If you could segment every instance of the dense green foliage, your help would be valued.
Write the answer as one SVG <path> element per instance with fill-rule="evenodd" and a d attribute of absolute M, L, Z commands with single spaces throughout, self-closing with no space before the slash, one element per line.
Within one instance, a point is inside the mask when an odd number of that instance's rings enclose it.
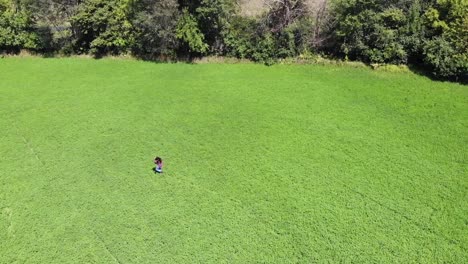
<path fill-rule="evenodd" d="M 193 15 L 187 10 L 189 9 L 184 9 L 182 13 L 179 21 L 177 26 L 176 35 L 178 39 L 182 41 L 182 44 L 186 47 L 185 50 L 186 53 L 195 53 L 204 54 L 208 48 L 208 44 L 205 43 L 205 38 L 199 28 L 197 21 Z"/>
<path fill-rule="evenodd" d="M 464 263 L 468 257 L 467 215 L 468 159 L 466 152 L 468 93 L 465 85 L 434 81 L 409 73 L 400 74 L 342 67 L 307 65 L 276 65 L 269 67 L 254 64 L 224 65 L 157 64 L 135 61 L 114 60 L 7 58 L 0 62 L 0 248 L 0 263 Z M 165 162 L 165 173 L 157 176 L 151 170 L 154 155 L 161 155 Z"/>
<path fill-rule="evenodd" d="M 39 40 L 37 34 L 32 28 L 31 14 L 26 10 L 24 6 L 11 0 L 0 0 L 0 51 L 4 50 L 10 52 L 18 51 L 23 48 L 30 49 L 35 49 L 39 47 Z"/>
<path fill-rule="evenodd" d="M 132 50 L 135 55 L 147 58 L 158 58 L 162 59 L 175 57 L 178 47 L 178 43 L 176 35 L 176 31 L 179 18 L 177 0 L 142 0 L 140 1 L 134 1 L 132 8 L 133 12 L 131 21 L 135 31 L 135 43 Z"/>
<path fill-rule="evenodd" d="M 129 5 L 129 0 L 85 0 L 79 7 L 77 14 L 73 17 L 71 21 L 76 37 L 75 47 L 79 53 L 89 53 L 97 55 L 106 54 L 120 54 L 128 52 L 133 42 L 133 37 L 132 24 L 128 21 Z"/>
<path fill-rule="evenodd" d="M 338 2 L 334 9 L 337 15 L 337 25 L 334 29 L 339 50 L 346 58 L 360 60 L 371 63 L 388 63 L 401 64 L 422 62 L 430 68 L 436 76 L 466 79 L 468 78 L 468 1 L 462 0 L 439 0 L 435 1 L 403 0 L 380 1 L 376 0 L 356 0 L 352 1 L 344 0 Z"/>
<path fill-rule="evenodd" d="M 308 1 L 298 0 L 265 1 L 270 4 L 264 13 L 256 17 L 243 16 L 236 0 L 38 0 L 0 0 L 0 51 L 17 51 L 21 49 L 66 53 L 91 54 L 98 56 L 109 54 L 129 54 L 150 59 L 173 59 L 211 55 L 231 56 L 271 64 L 283 58 L 297 57 L 306 54 L 322 54 L 340 59 L 361 61 L 371 64 L 409 64 L 421 66 L 437 77 L 468 82 L 468 0 L 462 0 L 327 0 Z"/>
<path fill-rule="evenodd" d="M 436 4 L 425 12 L 426 21 L 430 38 L 424 44 L 424 62 L 431 67 L 434 73 L 446 77 L 457 76 L 468 79 L 468 0 L 438 0 Z"/>
<path fill-rule="evenodd" d="M 403 46 L 398 40 L 399 36 L 399 30 L 402 29 L 406 22 L 406 16 L 403 10 L 395 7 L 400 0 L 387 1 L 373 0 L 362 0 L 352 1 L 344 0 L 339 2 L 337 9 L 337 25 L 336 30 L 337 42 L 341 44 L 340 49 L 346 58 L 364 60 L 362 61 L 377 63 L 392 63 L 397 64 L 406 63 L 408 55 Z"/>
<path fill-rule="evenodd" d="M 224 54 L 224 36 L 232 18 L 236 13 L 236 9 L 235 0 L 179 0 L 180 8 L 191 15 L 195 19 L 199 30 L 203 37 L 203 40 L 206 44 L 206 50 L 213 54 Z M 188 30 L 193 31 L 193 28 Z"/>
<path fill-rule="evenodd" d="M 225 36 L 225 40 L 228 55 L 244 58 L 271 64 L 277 59 L 297 56 L 311 49 L 310 37 L 312 34 L 313 26 L 310 17 L 306 16 L 307 12 L 302 0 L 296 0 L 295 1 L 275 2 L 267 13 L 259 19 L 255 19 L 237 16 L 233 19 Z"/>
<path fill-rule="evenodd" d="M 84 1 L 78 0 L 22 0 L 27 6 L 33 16 L 33 20 L 36 27 L 35 31 L 37 32 L 41 41 L 41 51 L 48 52 L 55 52 L 59 51 L 66 54 L 74 53 L 74 43 L 77 38 L 73 33 L 71 25 L 71 20 L 78 10 L 79 4 Z"/>
<path fill-rule="evenodd" d="M 387 1 L 371 0 L 341 0 L 336 2 L 335 11 L 337 24 L 332 29 L 337 44 L 333 47 L 347 59 L 360 60 L 371 63 L 392 63 L 396 64 L 419 63 L 423 62 L 436 76 L 452 78 L 468 79 L 468 0 L 439 0 L 435 1 L 407 0 L 391 0 Z"/>

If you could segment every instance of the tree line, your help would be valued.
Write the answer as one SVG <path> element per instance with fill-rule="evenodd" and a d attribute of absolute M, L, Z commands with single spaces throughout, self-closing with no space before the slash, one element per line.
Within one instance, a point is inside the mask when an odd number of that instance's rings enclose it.
<path fill-rule="evenodd" d="M 466 80 L 468 76 L 468 0 L 264 0 L 266 8 L 262 14 L 253 17 L 244 15 L 239 0 L 0 0 L 0 53 L 15 53 L 25 49 L 35 52 L 53 54 L 87 54 L 98 56 L 128 54 L 150 60 L 187 59 L 210 55 L 234 57 L 270 64 L 275 63 L 278 59 L 319 54 L 339 59 L 360 61 L 371 64 L 404 64 L 419 65 L 436 77 L 445 79 Z"/>

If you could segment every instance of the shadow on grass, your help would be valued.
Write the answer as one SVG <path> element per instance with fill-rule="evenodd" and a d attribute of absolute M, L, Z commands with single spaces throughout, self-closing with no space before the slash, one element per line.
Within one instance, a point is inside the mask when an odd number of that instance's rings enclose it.
<path fill-rule="evenodd" d="M 163 172 L 158 172 L 156 171 L 156 167 L 152 167 L 151 169 L 151 173 L 152 172 L 155 174 L 163 174 Z"/>
<path fill-rule="evenodd" d="M 420 76 L 426 77 L 432 80 L 433 81 L 439 81 L 443 82 L 447 81 L 451 82 L 458 83 L 465 85 L 468 85 L 468 73 L 464 73 L 466 74 L 460 78 L 445 78 L 438 76 L 434 75 L 433 73 L 421 66 L 417 65 L 408 65 L 408 69 L 413 73 Z"/>
<path fill-rule="evenodd" d="M 84 54 L 61 54 L 56 52 L 38 51 L 28 51 L 17 49 L 11 49 L 7 51 L 0 52 L 0 58 L 12 56 L 26 57 L 31 56 L 36 56 L 44 58 L 67 58 L 80 57 L 94 59 L 98 60 L 108 58 L 112 58 L 126 60 L 135 60 L 154 63 L 157 64 L 176 63 L 197 64 L 196 62 L 210 57 L 205 57 L 197 55 L 184 55 L 176 57 L 166 56 L 156 56 L 136 55 L 138 56 L 130 55 L 127 56 L 123 55 L 109 55 L 101 53 L 92 55 Z M 435 75 L 429 70 L 420 65 L 415 64 L 407 65 L 410 72 L 420 76 L 426 77 L 434 81 L 450 82 L 459 83 L 463 85 L 468 85 L 468 73 L 466 73 L 460 78 L 449 78 Z M 229 57 L 219 57 L 219 62 L 223 62 L 229 63 Z M 361 63 L 371 69 L 375 69 L 373 65 L 369 63 Z M 203 63 L 210 63 L 210 60 L 207 60 Z M 277 64 L 275 62 L 271 65 Z M 335 60 L 339 62 L 341 60 Z M 269 64 L 264 64 L 268 66 Z"/>

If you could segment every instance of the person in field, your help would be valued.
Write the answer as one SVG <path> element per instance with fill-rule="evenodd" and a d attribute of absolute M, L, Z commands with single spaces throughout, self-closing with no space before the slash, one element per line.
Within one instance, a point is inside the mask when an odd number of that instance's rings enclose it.
<path fill-rule="evenodd" d="M 155 172 L 159 173 L 163 173 L 162 169 L 163 167 L 163 162 L 161 158 L 159 157 L 155 157 L 154 162 L 156 165 L 155 170 L 154 168 Z"/>

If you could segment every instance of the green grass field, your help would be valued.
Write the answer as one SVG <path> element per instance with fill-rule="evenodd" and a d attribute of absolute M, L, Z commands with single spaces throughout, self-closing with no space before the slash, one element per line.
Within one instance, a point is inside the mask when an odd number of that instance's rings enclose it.
<path fill-rule="evenodd" d="M 345 67 L 302 65 L 280 65 L 166 64 L 118 60 L 9 58 L 0 61 L 0 263 L 312 263 L 317 262 L 392 263 L 466 263 L 468 256 L 468 87 L 458 84 L 437 82 L 409 73 L 390 73 Z M 158 154 L 165 160 L 165 174 L 152 174 L 152 160 Z"/>

